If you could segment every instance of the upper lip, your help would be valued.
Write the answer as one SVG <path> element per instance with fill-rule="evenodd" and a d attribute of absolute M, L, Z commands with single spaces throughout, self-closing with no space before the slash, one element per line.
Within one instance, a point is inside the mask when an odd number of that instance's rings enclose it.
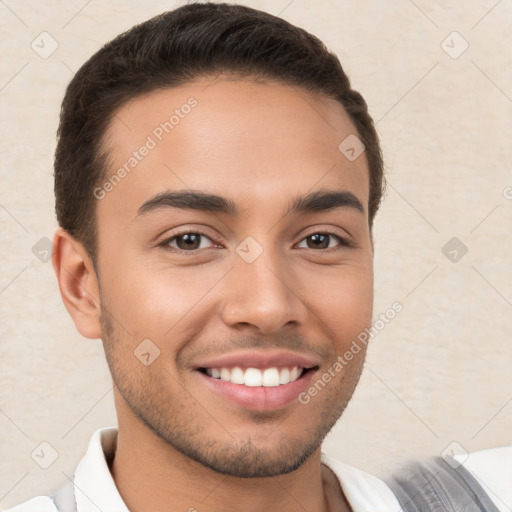
<path fill-rule="evenodd" d="M 254 368 L 289 367 L 297 367 L 309 369 L 319 366 L 320 362 L 314 356 L 281 350 L 273 350 L 259 351 L 255 350 L 249 351 L 239 351 L 200 361 L 195 364 L 196 369 L 203 368 L 227 368 L 239 366 L 239 367 Z"/>

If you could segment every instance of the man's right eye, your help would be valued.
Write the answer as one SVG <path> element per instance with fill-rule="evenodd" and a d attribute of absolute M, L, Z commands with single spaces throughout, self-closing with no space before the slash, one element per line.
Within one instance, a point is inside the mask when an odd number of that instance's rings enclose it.
<path fill-rule="evenodd" d="M 188 231 L 186 232 L 176 234 L 162 242 L 161 246 L 166 247 L 171 247 L 183 251 L 190 252 L 207 248 L 209 248 L 202 240 L 208 240 L 212 243 L 211 248 L 213 246 L 213 242 L 204 233 Z"/>

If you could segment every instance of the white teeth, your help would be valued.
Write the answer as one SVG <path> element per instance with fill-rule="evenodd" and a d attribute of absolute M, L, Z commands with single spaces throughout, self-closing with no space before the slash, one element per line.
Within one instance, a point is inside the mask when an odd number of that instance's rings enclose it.
<path fill-rule="evenodd" d="M 245 373 L 244 378 L 244 385 L 252 387 L 262 386 L 263 377 L 262 373 L 259 369 L 253 368 L 248 368 Z"/>
<path fill-rule="evenodd" d="M 242 369 L 238 367 L 236 367 L 231 370 L 231 377 L 230 381 L 233 383 L 238 384 L 244 384 L 245 380 L 244 379 L 244 373 Z"/>
<path fill-rule="evenodd" d="M 290 370 L 287 368 L 282 368 L 279 374 L 279 383 L 282 384 L 288 384 L 290 381 Z"/>
<path fill-rule="evenodd" d="M 302 372 L 296 367 L 294 367 L 290 372 L 290 380 L 291 382 L 295 381 L 299 377 Z"/>
<path fill-rule="evenodd" d="M 275 368 L 269 368 L 263 371 L 263 386 L 266 387 L 270 387 L 279 386 L 279 371 Z"/>
<path fill-rule="evenodd" d="M 214 378 L 237 384 L 245 385 L 249 387 L 274 387 L 287 384 L 296 380 L 302 375 L 304 369 L 299 367 L 283 368 L 279 369 L 276 367 L 269 368 L 262 370 L 255 368 L 248 368 L 244 371 L 239 367 L 231 368 L 206 368 L 206 374 Z"/>

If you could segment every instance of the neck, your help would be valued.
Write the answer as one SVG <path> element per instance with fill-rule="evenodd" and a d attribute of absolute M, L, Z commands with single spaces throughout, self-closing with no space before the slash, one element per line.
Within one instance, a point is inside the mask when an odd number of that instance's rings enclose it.
<path fill-rule="evenodd" d="M 140 512 L 168 512 L 172 510 L 197 511 L 208 510 L 223 511 L 239 509 L 242 503 L 245 512 L 262 512 L 275 509 L 285 512 L 301 510 L 314 510 L 320 512 L 328 512 L 333 510 L 350 511 L 337 479 L 321 462 L 320 449 L 316 450 L 300 468 L 291 473 L 274 477 L 256 478 L 239 478 L 218 473 L 188 458 L 163 441 L 156 434 L 139 423 L 124 429 L 120 422 L 115 456 L 111 466 L 112 475 L 121 496 L 130 510 Z"/>

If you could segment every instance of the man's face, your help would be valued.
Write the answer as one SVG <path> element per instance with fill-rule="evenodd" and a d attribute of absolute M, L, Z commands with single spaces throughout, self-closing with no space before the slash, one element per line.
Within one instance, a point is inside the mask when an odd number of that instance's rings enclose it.
<path fill-rule="evenodd" d="M 101 288 L 102 338 L 113 379 L 120 428 L 137 425 L 185 455 L 219 472 L 239 476 L 271 476 L 292 471 L 316 450 L 349 401 L 358 380 L 364 360 L 364 349 L 340 369 L 332 366 L 371 321 L 373 279 L 372 264 L 373 254 L 368 223 L 369 178 L 365 155 L 349 160 L 337 146 L 356 131 L 339 103 L 288 85 L 250 81 L 205 80 L 141 96 L 120 108 L 107 134 L 111 160 L 110 175 L 127 164 L 112 183 L 97 191 L 98 267 Z M 328 372 L 330 380 L 309 401 L 297 399 Z M 166 198 L 161 194 L 185 192 L 223 197 L 190 203 L 192 196 Z M 320 201 L 296 204 L 298 198 L 311 199 L 313 194 L 338 193 Z M 161 126 L 174 114 L 171 125 Z"/>

